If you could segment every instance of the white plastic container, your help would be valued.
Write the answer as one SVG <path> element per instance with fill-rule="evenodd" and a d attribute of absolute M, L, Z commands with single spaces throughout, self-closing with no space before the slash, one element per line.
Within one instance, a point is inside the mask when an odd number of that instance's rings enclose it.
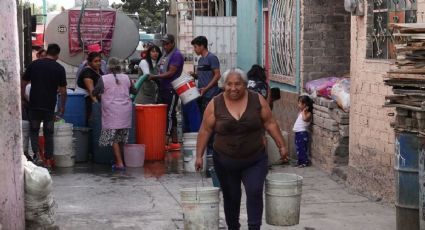
<path fill-rule="evenodd" d="M 68 123 L 62 124 L 55 124 L 54 131 L 53 142 L 54 140 L 54 153 L 53 151 L 55 162 L 55 166 L 60 167 L 72 167 L 75 163 L 75 151 L 73 133 L 73 125 Z"/>
<path fill-rule="evenodd" d="M 274 141 L 272 137 L 268 134 L 266 134 L 266 146 L 268 157 L 268 163 L 269 167 L 271 165 L 281 164 L 283 163 L 281 158 L 279 150 Z M 286 144 L 287 145 L 289 145 L 288 138 L 288 133 L 284 131 L 281 131 L 283 137 Z M 289 146 L 287 146 L 287 149 L 289 149 Z"/>
<path fill-rule="evenodd" d="M 183 155 L 184 167 L 184 171 L 192 173 L 196 172 L 195 164 L 196 158 L 196 147 L 197 137 L 198 133 L 184 133 L 183 136 Z M 205 172 L 207 168 L 207 157 L 205 153 L 204 152 L 203 161 L 203 166 L 202 171 Z"/>
<path fill-rule="evenodd" d="M 190 76 L 186 74 L 182 74 L 180 77 L 171 82 L 172 86 L 179 96 L 183 104 L 187 104 L 187 103 L 196 99 L 201 96 L 200 95 L 199 91 L 197 88 L 194 79 Z"/>
<path fill-rule="evenodd" d="M 124 160 L 127 167 L 143 167 L 145 158 L 145 145 L 143 144 L 126 144 L 124 147 Z"/>
<path fill-rule="evenodd" d="M 279 173 L 273 173 L 266 176 L 265 197 L 265 210 L 266 220 L 267 224 L 279 226 L 290 226 L 299 224 L 300 210 L 301 197 L 302 191 L 302 182 L 303 178 L 300 176 L 295 174 Z"/>
<path fill-rule="evenodd" d="M 184 229 L 189 230 L 219 230 L 219 188 L 213 187 L 196 187 L 194 188 L 186 188 L 181 190 L 181 201 L 184 219 Z"/>

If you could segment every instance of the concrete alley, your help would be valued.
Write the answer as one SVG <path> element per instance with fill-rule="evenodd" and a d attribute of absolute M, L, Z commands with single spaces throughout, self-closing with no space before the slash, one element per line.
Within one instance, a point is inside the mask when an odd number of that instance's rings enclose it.
<path fill-rule="evenodd" d="M 93 230 L 102 229 L 162 229 L 166 230 L 183 229 L 183 219 L 180 204 L 180 188 L 212 185 L 211 178 L 201 179 L 200 174 L 182 174 L 175 154 L 168 153 L 165 162 L 147 162 L 143 168 L 130 168 L 124 173 L 112 173 L 109 166 L 78 164 L 73 168 L 65 169 L 58 169 L 52 174 L 54 183 L 54 194 L 58 207 L 56 215 L 56 222 L 60 229 L 68 230 L 79 229 L 89 229 Z M 266 224 L 264 219 L 262 229 L 318 230 L 322 229 L 331 230 L 376 230 L 383 229 L 388 230 L 395 229 L 395 210 L 392 205 L 373 202 L 362 196 L 349 192 L 345 186 L 332 180 L 323 172 L 313 167 L 299 169 L 291 166 L 274 166 L 270 172 L 282 172 L 295 173 L 304 177 L 301 210 L 300 224 L 292 227 L 277 227 Z M 246 220 L 245 198 L 242 198 L 241 215 L 241 221 L 242 229 L 247 229 Z M 220 229 L 225 229 L 223 207 L 220 203 Z"/>

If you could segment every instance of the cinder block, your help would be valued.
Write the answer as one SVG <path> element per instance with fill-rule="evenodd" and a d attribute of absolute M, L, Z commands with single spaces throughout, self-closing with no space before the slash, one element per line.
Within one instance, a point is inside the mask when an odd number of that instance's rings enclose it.
<path fill-rule="evenodd" d="M 396 112 L 398 116 L 408 116 L 408 112 L 409 114 L 408 110 L 400 108 L 396 108 Z"/>
<path fill-rule="evenodd" d="M 317 97 L 319 98 L 320 106 L 321 106 L 331 109 L 336 108 L 337 106 L 336 102 L 333 100 L 328 99 L 323 97 Z"/>
<path fill-rule="evenodd" d="M 348 157 L 349 153 L 349 149 L 348 145 L 336 145 L 332 148 L 331 152 L 332 150 L 332 155 L 342 157 Z"/>
<path fill-rule="evenodd" d="M 416 117 L 418 120 L 425 119 L 425 112 L 416 112 Z"/>
<path fill-rule="evenodd" d="M 342 110 L 338 108 L 334 108 L 336 109 L 331 110 L 330 114 L 329 114 L 332 119 L 333 119 L 340 124 L 348 125 L 349 123 L 349 113 L 347 113 Z"/>
<path fill-rule="evenodd" d="M 324 128 L 331 131 L 338 131 L 339 129 L 338 124 L 335 120 L 329 119 L 324 119 L 323 124 L 323 128 Z"/>
<path fill-rule="evenodd" d="M 324 118 L 320 117 L 315 114 L 313 114 L 313 124 L 315 124 L 321 127 L 323 127 L 324 123 L 323 125 L 324 121 Z"/>
<path fill-rule="evenodd" d="M 313 104 L 313 106 L 314 112 L 318 110 L 318 111 L 326 113 L 330 113 L 331 111 L 329 108 L 322 106 L 319 104 Z"/>
<path fill-rule="evenodd" d="M 349 125 L 339 125 L 339 132 L 342 138 L 343 137 L 348 137 L 349 135 Z"/>

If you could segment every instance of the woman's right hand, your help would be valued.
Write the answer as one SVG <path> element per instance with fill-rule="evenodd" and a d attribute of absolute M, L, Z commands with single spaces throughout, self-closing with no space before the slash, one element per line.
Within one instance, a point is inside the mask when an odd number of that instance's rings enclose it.
<path fill-rule="evenodd" d="M 196 171 L 198 171 L 202 170 L 203 166 L 203 157 L 196 157 L 195 166 Z"/>

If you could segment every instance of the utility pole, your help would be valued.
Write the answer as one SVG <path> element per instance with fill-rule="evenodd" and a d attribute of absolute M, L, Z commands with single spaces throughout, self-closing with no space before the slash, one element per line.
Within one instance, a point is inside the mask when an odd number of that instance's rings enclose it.
<path fill-rule="evenodd" d="M 24 178 L 22 162 L 23 150 L 22 145 L 20 87 L 19 54 L 19 46 L 17 18 L 17 7 L 16 0 L 0 0 L 0 20 L 1 24 L 0 29 L 0 104 L 2 108 L 0 111 L 0 200 L 0 222 L 2 229 L 13 230 L 21 230 L 25 229 L 24 203 Z"/>

